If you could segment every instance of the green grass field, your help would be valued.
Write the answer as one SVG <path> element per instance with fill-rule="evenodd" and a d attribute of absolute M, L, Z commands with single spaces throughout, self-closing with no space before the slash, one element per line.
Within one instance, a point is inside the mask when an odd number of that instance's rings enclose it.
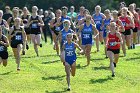
<path fill-rule="evenodd" d="M 119 62 L 117 65 L 116 72 L 116 77 L 112 78 L 111 76 L 111 72 L 108 68 L 109 64 L 109 59 L 105 59 L 104 53 L 103 50 L 103 45 L 101 45 L 101 49 L 99 53 L 94 53 L 95 49 L 95 46 L 92 47 L 91 60 L 91 65 L 87 67 L 83 66 L 86 65 L 86 58 L 83 56 L 78 56 L 77 63 L 77 68 L 76 75 L 75 77 L 71 77 L 71 91 L 69 92 L 66 91 L 67 87 L 67 83 L 66 83 L 64 67 L 60 61 L 59 57 L 55 55 L 57 54 L 56 53 L 52 48 L 53 46 L 49 44 L 45 45 L 45 43 L 43 43 L 43 48 L 39 48 L 40 56 L 41 57 L 36 57 L 35 53 L 33 49 L 33 45 L 30 45 L 30 50 L 26 51 L 26 55 L 22 56 L 21 61 L 21 71 L 19 72 L 16 71 L 16 65 L 15 60 L 11 51 L 11 49 L 9 46 L 9 59 L 8 66 L 4 68 L 1 64 L 0 71 L 0 93 L 64 93 L 62 92 L 71 93 L 140 93 L 140 47 L 136 47 L 136 49 L 134 50 L 127 50 L 127 56 L 125 57 L 124 58 L 121 50 Z"/>

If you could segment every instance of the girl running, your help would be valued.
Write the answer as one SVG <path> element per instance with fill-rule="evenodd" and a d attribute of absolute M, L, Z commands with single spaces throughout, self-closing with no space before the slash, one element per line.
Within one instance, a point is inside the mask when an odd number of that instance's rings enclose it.
<path fill-rule="evenodd" d="M 139 24 L 139 16 L 137 12 L 136 13 L 134 4 L 130 4 L 129 7 L 130 12 L 134 15 L 133 16 L 135 27 L 133 30 L 133 37 L 132 35 L 133 39 L 133 43 L 132 48 L 136 49 L 135 48 L 135 44 L 137 43 L 137 38 L 138 40 L 137 36 L 139 35 L 137 35 Z"/>
<path fill-rule="evenodd" d="M 103 34 L 104 42 L 106 42 L 106 38 L 108 30 L 108 27 L 111 21 L 111 14 L 109 9 L 106 9 L 104 12 L 104 13 L 106 17 L 102 22 L 101 30 L 103 30 Z M 107 50 L 105 46 L 105 52 L 106 58 L 108 58 L 107 55 Z"/>
<path fill-rule="evenodd" d="M 0 26 L 0 59 L 1 57 L 0 65 L 2 62 L 3 66 L 5 66 L 6 68 L 7 64 L 8 54 L 7 47 L 9 47 L 9 42 L 6 36 L 2 34 L 2 26 Z"/>
<path fill-rule="evenodd" d="M 8 31 L 9 33 L 9 26 L 6 20 L 2 19 L 3 15 L 3 11 L 1 9 L 0 12 L 0 25 L 2 28 L 2 33 L 5 35 L 9 34 L 6 32 Z"/>
<path fill-rule="evenodd" d="M 80 26 L 78 33 L 78 35 L 81 31 L 82 43 L 82 48 L 84 51 L 85 56 L 86 54 L 87 60 L 87 67 L 90 63 L 90 55 L 92 44 L 92 38 L 93 40 L 92 35 L 93 32 L 95 36 L 93 37 L 96 38 L 97 37 L 99 32 L 97 30 L 95 26 L 95 24 L 94 26 L 91 22 L 91 18 L 93 18 L 89 15 L 86 15 L 86 22 Z"/>
<path fill-rule="evenodd" d="M 10 41 L 9 39 L 14 55 L 14 56 L 16 60 L 17 67 L 17 71 L 21 70 L 20 69 L 20 55 L 21 49 L 24 53 L 25 52 L 26 38 L 26 34 L 23 27 L 19 24 L 21 24 L 21 19 L 19 18 L 15 18 L 14 23 L 14 25 L 10 30 L 9 36 L 10 38 L 9 37 Z M 23 49 L 22 47 L 23 44 Z"/>
<path fill-rule="evenodd" d="M 12 17 L 10 17 L 7 21 L 7 22 L 9 25 L 9 27 L 12 27 L 14 24 L 14 19 L 18 17 L 19 17 L 19 8 L 18 7 L 14 7 L 12 11 Z M 21 22 L 21 24 L 22 24 L 22 23 Z"/>
<path fill-rule="evenodd" d="M 114 10 L 112 13 L 113 20 L 112 18 L 111 22 L 115 22 L 118 28 L 120 33 L 121 33 L 122 41 L 123 39 L 122 49 L 124 56 L 126 56 L 126 52 L 125 43 L 125 37 L 123 33 L 125 30 L 124 26 L 123 26 L 122 22 L 118 17 L 118 11 Z"/>
<path fill-rule="evenodd" d="M 52 32 L 53 39 L 54 43 L 54 50 L 55 48 L 58 56 L 59 54 L 59 49 L 58 40 L 58 36 L 60 32 L 62 29 L 61 25 L 60 24 L 62 23 L 59 23 L 63 20 L 61 20 L 62 12 L 59 8 L 57 11 L 56 9 L 56 18 L 51 20 L 50 23 L 50 28 Z"/>
<path fill-rule="evenodd" d="M 31 28 L 31 39 L 34 45 L 34 49 L 37 55 L 38 57 L 39 55 L 38 50 L 38 46 L 42 47 L 41 40 L 41 28 L 39 28 L 44 26 L 44 23 L 41 17 L 37 14 L 38 8 L 37 6 L 33 6 L 32 9 L 32 13 L 31 18 L 30 16 L 28 21 L 29 23 L 28 24 Z"/>
<path fill-rule="evenodd" d="M 128 8 L 124 7 L 123 6 L 121 16 L 119 18 L 122 22 L 125 29 L 125 32 L 123 32 L 124 36 L 125 36 L 126 44 L 128 47 L 128 49 L 131 49 L 131 38 L 130 40 L 131 36 L 131 28 L 135 27 L 134 26 L 134 23 L 130 15 L 128 15 Z"/>
<path fill-rule="evenodd" d="M 117 26 L 115 22 L 111 22 L 110 25 L 110 30 L 107 34 L 107 39 L 106 44 L 107 50 L 107 54 L 110 60 L 110 68 L 112 72 L 112 77 L 116 76 L 115 75 L 114 67 L 116 67 L 117 62 L 118 62 L 120 50 L 120 44 L 123 44 L 123 41 L 121 37 L 121 34 L 116 30 Z"/>
<path fill-rule="evenodd" d="M 80 51 L 79 53 L 82 53 L 84 51 L 80 48 L 82 47 L 78 47 L 80 46 L 76 43 L 72 41 L 73 37 L 74 36 L 70 33 L 68 33 L 67 36 L 67 42 L 65 43 L 64 44 L 62 48 L 64 52 L 65 50 L 65 60 L 63 64 L 65 65 L 66 78 L 68 86 L 68 89 L 66 90 L 70 91 L 70 72 L 73 77 L 75 76 L 76 68 L 76 61 L 77 57 L 76 59 L 76 53 L 75 52 L 77 47 Z"/>
<path fill-rule="evenodd" d="M 26 47 L 27 51 L 29 48 L 28 43 L 32 42 L 31 41 L 30 34 L 30 28 L 28 26 L 28 22 L 29 16 L 30 18 L 29 12 L 26 6 L 25 8 L 24 6 L 23 11 L 23 15 L 22 13 L 21 18 L 23 21 L 24 27 L 27 37 L 27 42 Z"/>
<path fill-rule="evenodd" d="M 95 14 L 93 14 L 93 18 L 96 25 L 97 29 L 99 32 L 99 40 L 101 43 L 102 45 L 103 43 L 103 31 L 101 29 L 101 25 L 104 18 L 105 20 L 105 16 L 102 12 L 101 14 L 101 8 L 98 4 L 95 8 Z M 97 40 L 96 39 L 96 41 L 97 41 Z"/>
<path fill-rule="evenodd" d="M 74 33 L 74 31 L 70 28 L 70 24 L 71 25 L 69 20 L 65 20 L 63 24 L 64 28 L 63 30 L 62 28 L 62 30 L 59 34 L 60 45 L 61 57 L 61 61 L 64 62 L 65 62 L 64 59 L 65 58 L 64 55 L 64 51 L 62 49 L 63 44 L 66 43 L 66 37 L 68 33 Z"/>

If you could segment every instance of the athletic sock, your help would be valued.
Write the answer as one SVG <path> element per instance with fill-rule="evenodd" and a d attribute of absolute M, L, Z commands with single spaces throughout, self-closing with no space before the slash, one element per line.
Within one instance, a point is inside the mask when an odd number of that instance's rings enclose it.
<path fill-rule="evenodd" d="M 114 62 L 113 61 L 114 67 L 116 67 L 116 63 Z"/>
<path fill-rule="evenodd" d="M 135 44 L 133 44 L 133 49 L 135 49 Z"/>
<path fill-rule="evenodd" d="M 40 47 L 42 47 L 42 44 L 40 44 Z"/>
<path fill-rule="evenodd" d="M 28 44 L 26 44 L 26 48 L 28 51 L 29 47 Z"/>

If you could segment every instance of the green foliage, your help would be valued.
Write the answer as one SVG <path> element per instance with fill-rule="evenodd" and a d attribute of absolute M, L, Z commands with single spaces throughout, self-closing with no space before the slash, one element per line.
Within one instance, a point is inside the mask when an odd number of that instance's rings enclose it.
<path fill-rule="evenodd" d="M 97 5 L 101 5 L 103 10 L 107 9 L 105 8 L 114 9 L 118 9 L 119 3 L 120 2 L 122 2 L 122 0 L 0 0 L 0 6 L 1 4 L 0 8 L 3 9 L 5 5 L 8 5 L 12 7 L 17 6 L 21 8 L 25 6 L 27 6 L 30 10 L 33 5 L 37 5 L 39 8 L 48 9 L 50 7 L 54 7 L 54 9 L 57 9 L 63 7 L 61 6 L 66 6 L 71 7 L 69 6 L 73 5 L 77 8 L 76 9 L 77 12 L 80 6 L 84 6 L 92 12 L 94 11 L 94 7 Z M 140 7 L 140 3 L 139 0 L 132 0 L 134 1 L 128 0 L 124 0 L 128 6 L 131 3 L 136 3 L 138 7 L 139 5 Z"/>

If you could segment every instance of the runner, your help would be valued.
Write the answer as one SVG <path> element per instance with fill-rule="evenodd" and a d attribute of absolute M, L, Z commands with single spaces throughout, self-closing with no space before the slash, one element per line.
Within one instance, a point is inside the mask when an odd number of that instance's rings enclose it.
<path fill-rule="evenodd" d="M 90 63 L 90 55 L 92 44 L 92 38 L 93 40 L 92 35 L 93 32 L 95 36 L 93 37 L 96 38 L 97 37 L 99 32 L 97 30 L 95 26 L 95 24 L 94 26 L 91 22 L 91 18 L 93 18 L 89 15 L 86 15 L 86 22 L 80 26 L 78 33 L 78 35 L 81 31 L 82 43 L 82 48 L 84 51 L 84 53 L 87 58 L 87 67 Z"/>
<path fill-rule="evenodd" d="M 8 54 L 7 47 L 9 47 L 9 42 L 6 36 L 2 34 L 2 27 L 0 25 L 0 59 L 1 57 L 0 65 L 2 62 L 4 67 L 5 66 L 6 68 L 7 64 Z"/>
<path fill-rule="evenodd" d="M 49 36 L 51 40 L 51 45 L 53 42 L 53 40 L 51 31 L 49 25 L 50 20 L 51 22 L 51 17 L 50 19 L 47 9 L 44 13 L 44 18 L 43 16 L 44 25 L 46 26 L 43 27 L 43 31 L 45 42 L 46 44 L 47 42 L 47 36 Z"/>
<path fill-rule="evenodd" d="M 61 55 L 61 61 L 64 62 L 65 62 L 64 57 L 65 59 L 64 55 L 64 51 L 62 49 L 63 44 L 66 42 L 66 37 L 68 33 L 73 33 L 74 35 L 74 31 L 70 28 L 70 24 L 71 25 L 69 20 L 65 20 L 63 23 L 64 28 L 62 30 L 59 34 L 60 47 Z"/>
<path fill-rule="evenodd" d="M 53 39 L 54 43 L 54 50 L 55 48 L 58 56 L 59 54 L 59 49 L 58 40 L 58 36 L 60 32 L 62 29 L 61 22 L 62 22 L 61 18 L 62 14 L 62 12 L 59 8 L 57 11 L 56 9 L 56 18 L 51 20 L 50 23 L 50 28 L 52 32 Z"/>
<path fill-rule="evenodd" d="M 119 17 L 122 22 L 125 29 L 125 32 L 123 32 L 124 36 L 125 36 L 126 44 L 129 50 L 130 48 L 131 50 L 131 38 L 130 40 L 131 36 L 131 28 L 135 27 L 134 26 L 134 23 L 130 15 L 128 15 L 128 8 L 124 7 L 123 6 L 121 16 Z"/>
<path fill-rule="evenodd" d="M 132 48 L 135 49 L 135 45 L 137 42 L 137 38 L 138 40 L 137 35 L 138 37 L 137 33 L 138 35 L 137 31 L 138 33 L 139 21 L 139 16 L 137 12 L 135 10 L 135 5 L 134 4 L 130 4 L 129 7 L 130 12 L 133 14 L 134 24 L 135 22 L 135 28 L 133 30 L 133 35 L 132 33 L 133 37 L 132 35 L 133 41 Z"/>
<path fill-rule="evenodd" d="M 7 21 L 7 22 L 9 25 L 9 27 L 12 27 L 14 24 L 14 19 L 18 17 L 19 17 L 19 8 L 18 7 L 14 7 L 12 11 L 12 17 L 10 17 Z M 22 24 L 22 23 L 21 22 L 21 24 Z"/>
<path fill-rule="evenodd" d="M 115 75 L 115 72 L 114 67 L 116 67 L 116 65 L 118 62 L 120 50 L 120 44 L 123 44 L 123 41 L 121 37 L 121 34 L 116 30 L 117 26 L 115 22 L 111 22 L 110 25 L 110 30 L 107 34 L 107 40 L 106 44 L 107 50 L 107 54 L 110 60 L 110 68 L 112 72 L 112 77 L 116 76 Z"/>
<path fill-rule="evenodd" d="M 109 24 L 110 26 L 111 18 L 111 14 L 109 9 L 106 9 L 104 12 L 104 13 L 106 17 L 107 18 L 103 19 L 102 23 L 101 30 L 103 30 L 103 34 L 104 42 L 106 42 L 107 33 L 109 29 L 108 28 Z M 104 48 L 105 52 L 106 58 L 108 58 L 107 55 L 107 50 L 105 46 L 105 50 Z"/>
<path fill-rule="evenodd" d="M 123 39 L 122 49 L 124 56 L 126 56 L 126 52 L 125 43 L 125 37 L 123 33 L 125 30 L 124 26 L 123 26 L 122 22 L 118 17 L 118 11 L 115 10 L 112 12 L 113 18 L 111 21 L 111 22 L 115 22 L 117 26 L 120 33 L 121 33 L 122 41 Z"/>
<path fill-rule="evenodd" d="M 102 45 L 103 43 L 103 31 L 101 29 L 101 25 L 104 18 L 105 20 L 105 16 L 102 12 L 101 14 L 101 8 L 98 4 L 95 8 L 95 14 L 93 14 L 93 18 L 96 25 L 96 27 L 99 32 L 99 40 L 95 40 L 98 41 L 100 41 Z M 97 39 L 98 39 L 98 38 L 97 37 Z"/>
<path fill-rule="evenodd" d="M 72 41 L 73 37 L 74 36 L 70 33 L 68 33 L 67 36 L 67 42 L 65 43 L 64 44 L 62 48 L 63 51 L 65 51 L 65 59 L 64 63 L 63 63 L 65 67 L 66 77 L 67 82 L 68 86 L 68 89 L 66 90 L 70 91 L 70 72 L 73 77 L 75 76 L 76 68 L 76 61 L 77 57 L 76 59 L 76 55 L 75 51 L 76 53 L 76 48 L 77 48 L 81 51 L 78 53 L 83 53 L 83 49 L 82 51 L 81 47 L 78 47 L 80 46 L 76 43 Z"/>
<path fill-rule="evenodd" d="M 28 50 L 29 48 L 28 44 L 31 43 L 30 30 L 30 28 L 28 26 L 28 20 L 30 16 L 29 12 L 26 6 L 25 8 L 24 6 L 23 11 L 23 15 L 22 13 L 21 18 L 23 21 L 24 27 L 27 37 L 26 49 Z"/>
<path fill-rule="evenodd" d="M 20 71 L 20 57 L 21 59 L 20 55 L 21 49 L 22 51 L 23 52 L 25 53 L 26 37 L 26 34 L 23 27 L 21 25 L 21 19 L 19 18 L 15 18 L 14 21 L 14 25 L 15 26 L 11 27 L 9 35 L 10 39 L 9 37 L 10 41 L 9 39 L 14 55 L 14 56 L 16 60 L 17 67 L 17 71 Z M 23 46 L 23 50 L 22 50 L 22 46 Z"/>
<path fill-rule="evenodd" d="M 44 23 L 41 17 L 37 14 L 38 8 L 37 6 L 33 6 L 32 9 L 32 14 L 28 21 L 29 23 L 28 24 L 31 28 L 31 38 L 34 45 L 34 49 L 37 55 L 38 56 L 39 56 L 38 49 L 38 44 L 41 48 L 42 47 L 41 40 L 41 30 L 40 29 L 42 28 L 39 28 L 44 26 Z"/>
<path fill-rule="evenodd" d="M 0 25 L 2 28 L 2 33 L 7 36 L 8 33 L 6 32 L 9 32 L 9 26 L 6 20 L 2 19 L 3 17 L 3 12 L 4 11 L 0 10 Z"/>

